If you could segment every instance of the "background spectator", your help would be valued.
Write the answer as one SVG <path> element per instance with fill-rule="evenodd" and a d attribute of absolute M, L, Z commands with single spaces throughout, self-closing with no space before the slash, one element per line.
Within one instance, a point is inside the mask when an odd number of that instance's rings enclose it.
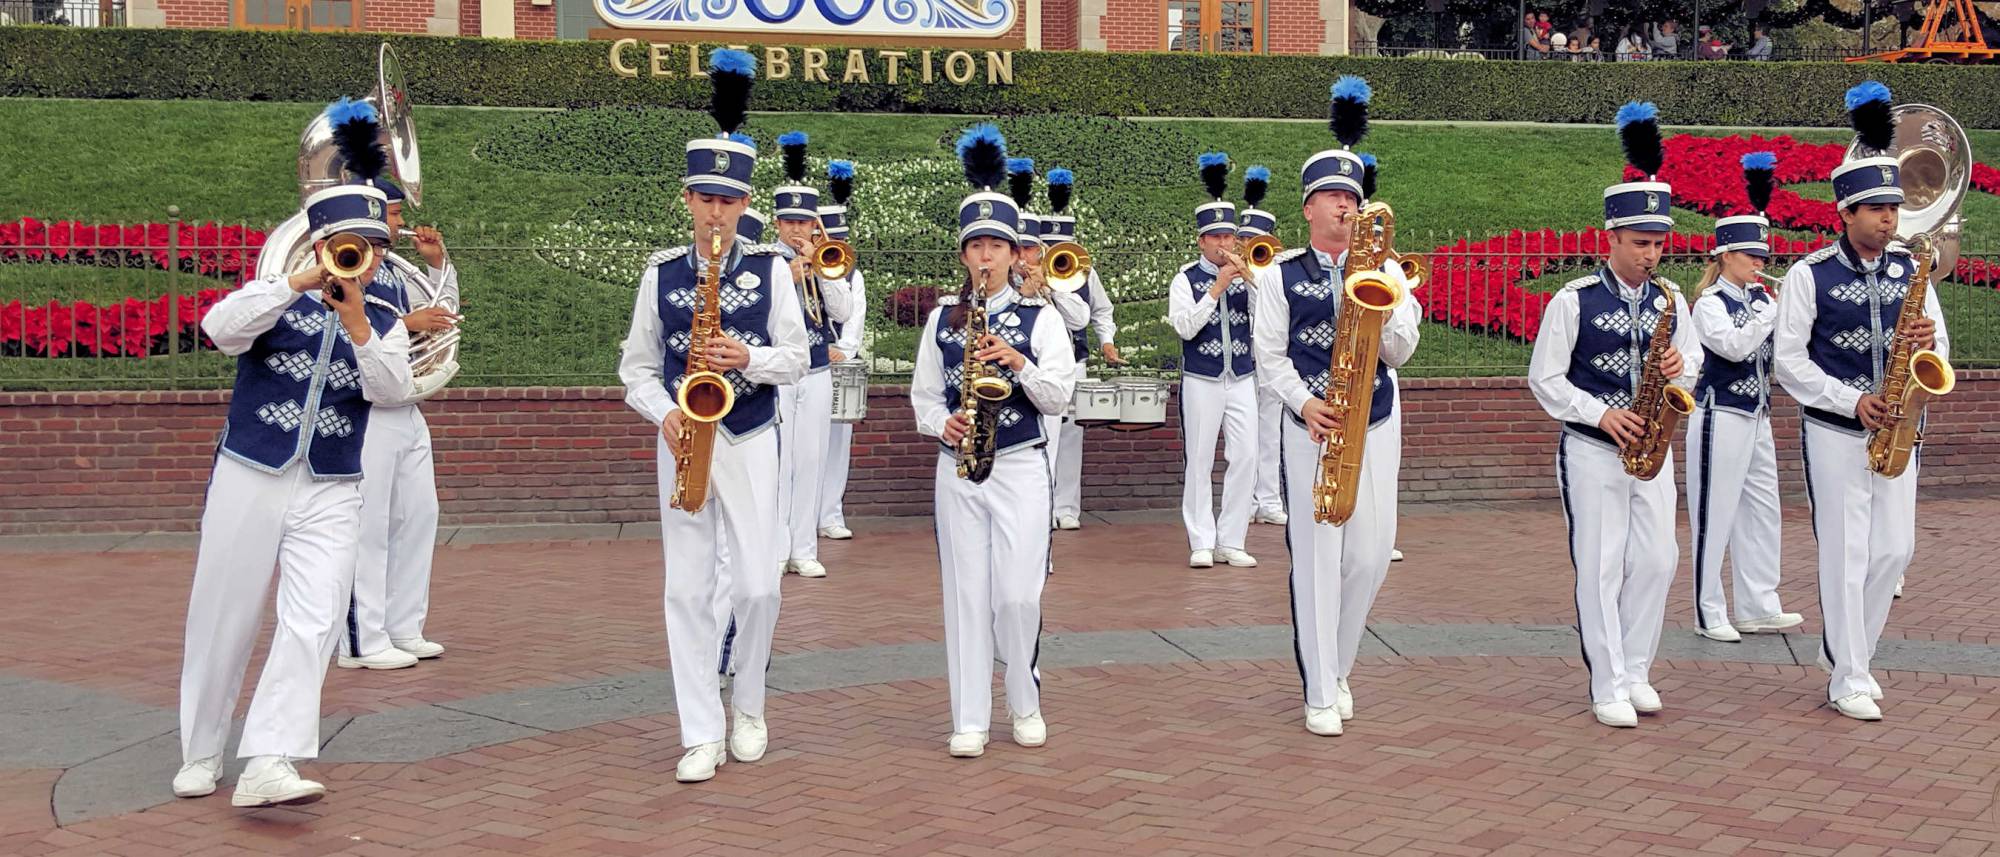
<path fill-rule="evenodd" d="M 1657 25 L 1649 25 L 1648 32 L 1650 51 L 1654 58 L 1665 60 L 1678 58 L 1678 21 L 1673 19 L 1669 19 Z"/>
<path fill-rule="evenodd" d="M 1616 48 L 1615 61 L 1646 61 L 1649 57 L 1649 48 L 1637 25 L 1633 25 L 1628 28 Z"/>
<path fill-rule="evenodd" d="M 1753 61 L 1770 61 L 1772 54 L 1772 42 L 1765 27 L 1760 25 L 1753 29 L 1753 43 L 1746 53 L 1746 58 Z"/>

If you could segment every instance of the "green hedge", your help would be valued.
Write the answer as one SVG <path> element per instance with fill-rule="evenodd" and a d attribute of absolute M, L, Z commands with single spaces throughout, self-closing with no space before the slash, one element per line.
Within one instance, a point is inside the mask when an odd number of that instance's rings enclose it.
<path fill-rule="evenodd" d="M 1468 121 L 1607 122 L 1621 103 L 1633 97 L 1656 101 L 1669 125 L 1841 125 L 1843 89 L 1871 75 L 1892 87 L 1899 101 L 1922 101 L 1943 107 L 1968 127 L 2000 128 L 2000 72 L 1976 67 L 1823 63 L 1579 63 L 1286 56 L 1042 52 L 1018 51 L 1014 57 L 1015 86 L 945 85 L 828 84 L 759 80 L 753 102 L 757 110 L 1007 114 L 1053 112 L 1131 116 L 1318 118 L 1325 114 L 1326 86 L 1340 73 L 1364 74 L 1375 88 L 1377 118 Z M 372 49 L 385 36 L 237 31 L 15 27 L 0 28 L 0 96 L 101 98 L 317 101 L 366 91 L 373 68 Z M 532 107 L 635 104 L 699 107 L 706 102 L 705 81 L 676 78 L 619 78 L 608 68 L 608 43 L 389 36 L 404 60 L 418 103 Z M 837 75 L 846 48 L 828 48 Z M 633 51 L 632 61 L 643 68 L 643 51 Z M 793 51 L 794 75 L 802 57 Z"/>

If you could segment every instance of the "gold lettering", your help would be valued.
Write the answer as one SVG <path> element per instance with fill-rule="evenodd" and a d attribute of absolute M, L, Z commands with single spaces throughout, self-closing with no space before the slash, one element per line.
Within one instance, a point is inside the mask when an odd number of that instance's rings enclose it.
<path fill-rule="evenodd" d="M 971 55 L 964 51 L 953 51 L 947 57 L 945 63 L 945 73 L 947 78 L 951 83 L 961 85 L 968 83 L 975 74 L 975 65 Z"/>
<path fill-rule="evenodd" d="M 842 80 L 842 84 L 857 82 L 869 84 L 870 80 L 865 57 L 860 49 L 850 49 L 847 54 L 845 67 Z"/>
<path fill-rule="evenodd" d="M 710 76 L 702 66 L 702 55 L 700 43 L 694 43 L 687 46 L 688 52 L 688 74 L 691 79 L 702 79 Z"/>
<path fill-rule="evenodd" d="M 921 82 L 928 85 L 934 81 L 933 64 L 933 51 L 929 50 L 922 51 L 923 71 L 921 78 Z"/>
<path fill-rule="evenodd" d="M 608 61 L 613 71 L 621 77 L 636 78 L 638 74 L 636 68 L 628 65 L 623 61 L 621 54 L 626 48 L 637 45 L 638 40 L 629 38 L 615 40 L 610 46 L 608 53 Z"/>
<path fill-rule="evenodd" d="M 765 50 L 765 63 L 766 79 L 773 80 L 781 80 L 789 78 L 791 71 L 790 53 L 788 48 L 772 47 Z"/>
<path fill-rule="evenodd" d="M 802 82 L 831 82 L 825 70 L 828 57 L 824 49 L 816 48 L 806 48 L 803 68 L 801 78 Z"/>
<path fill-rule="evenodd" d="M 655 42 L 649 44 L 650 73 L 654 77 L 672 77 L 674 73 L 668 68 L 672 46 L 668 44 Z"/>
<path fill-rule="evenodd" d="M 986 58 L 987 73 L 986 78 L 989 84 L 1013 85 L 1012 58 L 1012 51 L 986 51 Z"/>
<path fill-rule="evenodd" d="M 888 85 L 896 85 L 898 81 L 898 75 L 901 61 L 907 58 L 908 54 L 904 51 L 895 51 L 881 50 L 876 53 L 886 61 L 886 77 Z"/>

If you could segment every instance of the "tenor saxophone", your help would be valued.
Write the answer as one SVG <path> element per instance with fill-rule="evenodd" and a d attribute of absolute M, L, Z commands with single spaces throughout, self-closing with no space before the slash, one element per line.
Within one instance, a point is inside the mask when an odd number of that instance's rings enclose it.
<path fill-rule="evenodd" d="M 960 413 L 969 426 L 957 445 L 957 475 L 978 485 L 988 479 L 994 462 L 999 403 L 1012 395 L 1013 385 L 1000 375 L 993 365 L 974 356 L 988 332 L 987 304 L 988 268 L 982 267 L 966 308 L 962 327 L 963 356 L 961 368 Z"/>
<path fill-rule="evenodd" d="M 1421 280 L 1424 266 L 1419 256 L 1398 254 L 1394 248 L 1394 212 L 1386 203 L 1369 203 L 1357 212 L 1347 215 L 1352 234 L 1343 289 L 1343 303 L 1336 320 L 1336 329 L 1324 401 L 1340 417 L 1337 426 L 1325 437 L 1313 490 L 1315 522 L 1343 525 L 1355 512 L 1383 324 L 1405 295 L 1403 283 L 1379 270 L 1389 260 L 1397 261 L 1411 285 Z"/>
<path fill-rule="evenodd" d="M 1653 329 L 1632 409 L 1645 423 L 1640 436 L 1620 453 L 1624 468 L 1628 475 L 1641 480 L 1651 480 L 1660 473 L 1683 419 L 1695 409 L 1695 402 L 1691 394 L 1670 382 L 1663 370 L 1663 361 L 1671 344 L 1675 321 L 1677 299 L 1672 288 L 1662 288 L 1665 304 Z"/>
<path fill-rule="evenodd" d="M 697 308 L 690 326 L 687 356 L 676 397 L 683 419 L 680 426 L 675 485 L 671 506 L 693 514 L 705 506 L 717 425 L 732 410 L 736 391 L 731 383 L 711 366 L 704 347 L 710 338 L 722 335 L 719 293 L 723 265 L 720 227 L 710 228 L 710 252 L 697 282 Z"/>
<path fill-rule="evenodd" d="M 1887 478 L 1898 478 L 1906 469 L 1915 447 L 1921 442 L 1920 417 L 1929 399 L 1950 393 L 1955 388 L 1955 371 L 1944 357 L 1931 349 L 1916 349 L 1913 342 L 1903 333 L 1904 328 L 1923 316 L 1923 308 L 1936 253 L 1930 235 L 1922 234 L 1912 240 L 1915 270 L 1899 314 L 1885 376 L 1878 393 L 1888 408 L 1887 425 L 1870 433 L 1867 447 L 1870 470 Z"/>

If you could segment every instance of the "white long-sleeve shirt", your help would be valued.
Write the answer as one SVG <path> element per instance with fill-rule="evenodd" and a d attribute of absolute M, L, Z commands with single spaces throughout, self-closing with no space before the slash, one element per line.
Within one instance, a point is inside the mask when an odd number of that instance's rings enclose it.
<path fill-rule="evenodd" d="M 200 326 L 222 354 L 238 356 L 248 351 L 260 336 L 272 329 L 302 294 L 290 288 L 287 277 L 276 276 L 253 281 L 231 293 L 213 306 L 203 318 Z M 399 320 L 384 333 L 368 336 L 367 341 L 352 345 L 364 399 L 372 403 L 395 403 L 409 397 L 412 381 L 408 352 L 408 332 Z M 324 300 L 318 291 L 305 293 L 314 300 Z"/>
<path fill-rule="evenodd" d="M 1808 263 L 1792 265 L 1785 275 L 1781 289 L 1774 335 L 1774 373 L 1785 391 L 1804 406 L 1852 417 L 1857 416 L 1858 402 L 1864 393 L 1826 374 L 1810 357 L 1808 349 L 1818 309 L 1817 292 Z M 1935 288 L 1926 289 L 1924 314 L 1936 324 L 1934 350 L 1949 360 L 1949 338 Z M 1896 319 L 1892 316 L 1883 318 L 1884 336 L 1892 336 Z M 1880 267 L 1883 256 L 1863 264 L 1866 272 L 1873 273 Z"/>
<path fill-rule="evenodd" d="M 1723 360 L 1739 362 L 1749 359 L 1772 334 L 1777 318 L 1776 304 L 1770 301 L 1751 302 L 1747 289 L 1726 280 L 1718 280 L 1721 292 L 1746 306 L 1750 317 L 1742 327 L 1738 327 L 1721 300 L 1706 294 L 1693 303 L 1692 322 L 1700 344 Z"/>
<path fill-rule="evenodd" d="M 639 282 L 630 330 L 622 346 L 619 374 L 626 389 L 625 403 L 657 426 L 679 407 L 664 378 L 664 326 L 658 311 L 658 266 L 649 265 Z M 805 374 L 809 361 L 808 341 L 798 297 L 788 266 L 780 258 L 772 263 L 769 287 L 772 305 L 768 314 L 769 346 L 748 346 L 749 364 L 740 371 L 745 379 L 755 384 L 776 385 L 795 383 Z M 664 264 L 699 265 L 701 260 L 693 250 Z M 743 245 L 738 243 L 724 269 L 732 269 Z"/>
<path fill-rule="evenodd" d="M 853 270 L 850 277 L 830 280 L 822 278 L 817 281 L 826 318 L 837 325 L 844 322 L 851 317 L 857 304 L 865 301 L 857 298 L 859 281 L 858 270 Z M 790 274 L 790 261 L 799 255 L 789 244 L 779 241 L 774 246 L 778 247 L 789 278 Z M 794 301 L 803 313 L 804 302 L 802 293 Z M 794 278 L 794 286 L 799 285 Z"/>
<path fill-rule="evenodd" d="M 847 283 L 849 296 L 853 304 L 851 310 L 841 323 L 833 347 L 852 360 L 862 350 L 867 311 L 865 279 L 861 271 L 857 269 L 851 273 Z"/>
<path fill-rule="evenodd" d="M 1014 383 L 1021 386 L 1032 403 L 1044 414 L 1059 414 L 1068 407 L 1073 391 L 1075 362 L 1065 324 L 1058 313 L 1042 312 L 1037 315 L 1029 340 L 1035 358 L 1014 373 Z M 945 366 L 936 340 L 938 327 L 951 310 L 951 306 L 939 306 L 930 314 L 920 339 L 911 381 L 911 401 L 918 431 L 925 436 L 939 437 L 952 412 L 945 405 Z M 1008 286 L 988 300 L 988 316 L 996 315 L 1019 301 L 1018 293 Z M 967 349 L 976 349 L 976 343 L 966 343 Z M 955 365 L 950 371 L 960 371 Z"/>
<path fill-rule="evenodd" d="M 442 267 L 425 266 L 425 276 L 437 298 L 438 303 L 453 308 L 461 307 L 457 269 L 447 256 Z M 383 408 L 415 406 L 429 391 L 440 387 L 449 382 L 449 374 L 441 382 L 434 376 L 421 387 L 413 382 L 407 396 L 395 400 L 375 401 L 376 405 Z M 415 292 L 406 292 L 403 297 L 403 305 L 396 308 L 402 312 L 406 306 L 412 312 L 423 295 Z M 450 374 L 455 375 L 457 370 L 453 369 Z M 392 251 L 391 256 L 400 257 Z"/>
<path fill-rule="evenodd" d="M 1315 397 L 1288 356 L 1288 347 L 1291 336 L 1291 316 L 1280 264 L 1266 267 L 1254 280 L 1251 315 L 1253 343 L 1259 389 L 1277 397 L 1291 412 L 1302 416 L 1306 402 Z M 1403 285 L 1401 300 L 1383 323 L 1378 357 L 1393 371 L 1406 363 L 1414 353 L 1420 339 L 1421 308 L 1397 264 L 1385 263 L 1382 270 Z M 1344 299 L 1345 251 L 1336 257 L 1312 247 L 1320 268 L 1334 285 L 1332 300 L 1336 306 Z"/>
<path fill-rule="evenodd" d="M 1610 407 L 1572 384 L 1567 377 L 1580 326 L 1579 289 L 1566 288 L 1556 294 L 1544 311 L 1532 354 L 1529 375 L 1530 387 L 1538 402 L 1553 419 L 1596 427 Z M 1686 301 L 1680 298 L 1677 288 L 1668 285 L 1664 289 L 1672 298 L 1675 320 L 1670 343 L 1683 357 L 1683 372 L 1668 381 L 1687 390 L 1699 375 L 1702 359 L 1698 337 L 1690 318 Z M 1613 274 L 1613 278 L 1622 295 L 1630 297 L 1639 293 L 1641 287 L 1627 286 Z M 1603 287 L 1594 283 L 1586 288 Z"/>
<path fill-rule="evenodd" d="M 1117 327 L 1114 308 L 1094 266 L 1087 274 L 1085 287 L 1074 292 L 1065 294 L 1049 290 L 1054 294 L 1051 303 L 1062 318 L 1068 331 L 1078 331 L 1094 324 L 1100 343 L 1114 344 Z"/>

